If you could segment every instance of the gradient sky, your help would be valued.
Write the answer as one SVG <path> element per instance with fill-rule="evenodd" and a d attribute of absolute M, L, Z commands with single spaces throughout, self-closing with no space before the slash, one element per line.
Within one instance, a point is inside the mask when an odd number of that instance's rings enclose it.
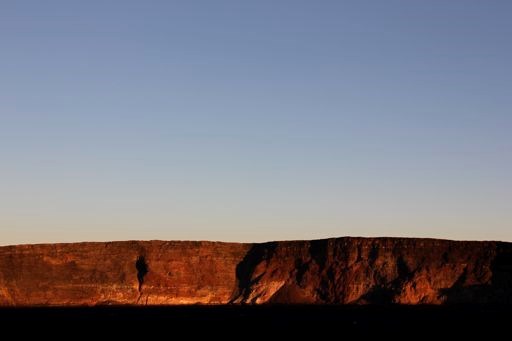
<path fill-rule="evenodd" d="M 0 15 L 0 244 L 97 240 L 154 239 L 200 239 L 234 241 L 256 241 L 344 236 L 409 236 L 460 239 L 495 239 L 512 241 L 512 1 L 60 1 L 1 1 Z"/>

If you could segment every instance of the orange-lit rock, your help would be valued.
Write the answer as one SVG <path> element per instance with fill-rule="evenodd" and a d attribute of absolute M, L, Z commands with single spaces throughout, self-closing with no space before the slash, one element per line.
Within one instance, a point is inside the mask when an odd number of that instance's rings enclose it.
<path fill-rule="evenodd" d="M 415 304 L 470 303 L 512 303 L 512 244 L 497 242 L 465 242 L 425 239 L 379 238 L 339 238 L 326 240 L 274 242 L 259 244 L 220 243 L 214 242 L 142 241 L 31 245 L 0 247 L 0 305 L 86 305 L 109 304 L 158 304 L 293 303 L 381 304 L 386 303 Z"/>

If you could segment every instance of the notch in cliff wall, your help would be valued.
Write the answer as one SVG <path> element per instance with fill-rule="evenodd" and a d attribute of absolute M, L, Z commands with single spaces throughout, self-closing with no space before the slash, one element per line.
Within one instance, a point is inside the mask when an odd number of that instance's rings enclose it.
<path fill-rule="evenodd" d="M 139 256 L 136 261 L 135 263 L 136 271 L 137 269 L 138 289 L 139 293 L 142 294 L 142 287 L 144 283 L 144 279 L 146 275 L 149 271 L 147 263 L 144 256 Z"/>

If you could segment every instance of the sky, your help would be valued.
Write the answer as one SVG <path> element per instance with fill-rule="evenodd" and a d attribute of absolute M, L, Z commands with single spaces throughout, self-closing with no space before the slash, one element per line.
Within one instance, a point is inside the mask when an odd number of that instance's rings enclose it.
<path fill-rule="evenodd" d="M 0 1 L 0 244 L 141 239 L 252 241 L 357 236 L 431 237 L 464 240 L 512 240 L 512 2 L 508 1 L 118 1 L 47 1 Z"/>

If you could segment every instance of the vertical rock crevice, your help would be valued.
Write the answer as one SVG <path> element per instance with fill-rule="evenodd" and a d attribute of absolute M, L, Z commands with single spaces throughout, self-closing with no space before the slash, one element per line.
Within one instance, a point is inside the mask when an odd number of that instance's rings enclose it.
<path fill-rule="evenodd" d="M 148 265 L 144 256 L 139 256 L 136 261 L 135 263 L 135 267 L 137 271 L 138 289 L 140 295 L 142 295 L 142 291 L 145 277 L 149 271 Z"/>

